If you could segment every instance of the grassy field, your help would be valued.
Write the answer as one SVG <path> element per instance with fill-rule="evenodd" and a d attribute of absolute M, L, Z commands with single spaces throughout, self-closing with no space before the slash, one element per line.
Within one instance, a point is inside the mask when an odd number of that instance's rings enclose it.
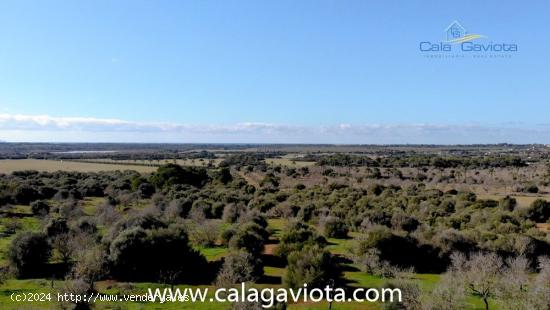
<path fill-rule="evenodd" d="M 8 265 L 7 256 L 9 246 L 12 240 L 15 236 L 14 231 L 37 231 L 40 227 L 40 219 L 31 216 L 32 214 L 29 206 L 22 206 L 16 205 L 11 208 L 10 213 L 22 216 L 20 217 L 4 217 L 0 218 L 0 267 L 4 267 Z"/>
<path fill-rule="evenodd" d="M 515 194 L 517 195 L 509 195 L 510 197 L 515 198 L 519 207 L 525 207 L 529 206 L 532 202 L 538 199 L 550 200 L 550 195 L 546 194 L 542 195 L 541 194 L 519 195 Z M 485 195 L 479 195 L 480 200 L 481 199 L 490 199 L 498 201 L 499 200 L 507 196 L 508 195 L 502 194 L 499 195 L 495 194 L 487 194 Z"/>
<path fill-rule="evenodd" d="M 157 167 L 136 165 L 118 165 L 114 164 L 92 163 L 74 162 L 72 161 L 54 160 L 20 159 L 22 160 L 0 160 L 0 173 L 8 174 L 16 171 L 29 170 L 33 170 L 49 172 L 62 171 L 89 172 L 111 171 L 120 170 L 134 170 L 143 173 L 148 173 L 156 171 Z"/>
<path fill-rule="evenodd" d="M 266 163 L 274 165 L 278 165 L 291 167 L 298 168 L 305 167 L 309 167 L 315 165 L 315 162 L 307 161 L 301 161 L 291 158 L 266 158 L 265 161 Z"/>
<path fill-rule="evenodd" d="M 213 166 L 217 166 L 224 159 L 217 158 L 215 159 L 177 159 L 155 160 L 124 160 L 102 159 L 87 159 L 86 162 L 93 162 L 103 164 L 111 164 L 118 165 L 116 164 L 127 165 L 135 165 L 158 166 L 170 163 L 175 163 L 179 165 L 186 166 L 193 166 L 206 167 L 211 162 Z"/>

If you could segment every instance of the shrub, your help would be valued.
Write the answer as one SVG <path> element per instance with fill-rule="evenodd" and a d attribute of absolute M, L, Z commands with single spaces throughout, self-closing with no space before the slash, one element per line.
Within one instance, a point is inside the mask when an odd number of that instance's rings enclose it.
<path fill-rule="evenodd" d="M 512 211 L 516 208 L 517 204 L 517 202 L 515 198 L 508 196 L 506 196 L 499 201 L 499 206 L 505 211 Z"/>
<path fill-rule="evenodd" d="M 28 205 L 32 202 L 36 200 L 41 199 L 43 198 L 39 191 L 34 187 L 27 185 L 23 184 L 18 186 L 15 188 L 13 196 L 14 196 L 15 203 L 19 204 Z"/>
<path fill-rule="evenodd" d="M 302 206 L 299 211 L 297 215 L 298 217 L 299 218 L 305 222 L 309 222 L 313 216 L 315 210 L 315 206 L 312 204 L 307 204 L 309 205 Z"/>
<path fill-rule="evenodd" d="M 200 220 L 208 218 L 213 218 L 212 210 L 212 206 L 210 202 L 202 199 L 193 202 L 191 209 L 189 213 L 188 217 L 195 220 Z"/>
<path fill-rule="evenodd" d="M 16 236 L 12 242 L 8 251 L 8 258 L 11 266 L 14 270 L 17 276 L 22 278 L 33 277 L 38 277 L 42 275 L 45 267 L 51 255 L 51 247 L 44 233 L 25 232 Z"/>
<path fill-rule="evenodd" d="M 67 224 L 67 220 L 64 218 L 51 218 L 47 224 L 46 223 L 45 229 L 46 235 L 50 238 L 52 238 L 58 235 L 65 234 L 69 232 L 69 228 Z"/>
<path fill-rule="evenodd" d="M 531 184 L 527 185 L 521 189 L 522 192 L 531 193 L 537 193 L 539 192 L 539 188 L 535 185 L 534 184 Z"/>
<path fill-rule="evenodd" d="M 38 200 L 31 203 L 31 210 L 34 215 L 36 215 L 43 216 L 48 214 L 50 210 L 50 207 L 48 203 L 42 200 Z"/>
<path fill-rule="evenodd" d="M 523 210 L 523 214 L 525 218 L 529 219 L 535 222 L 542 223 L 547 221 L 550 217 L 550 203 L 546 201 L 541 199 L 536 199 L 538 200 L 533 201 L 527 209 Z"/>
<path fill-rule="evenodd" d="M 189 199 L 181 198 L 183 199 L 176 199 L 171 201 L 165 211 L 166 214 L 170 217 L 179 217 L 183 218 L 187 217 L 192 207 L 193 203 L 193 201 Z"/>
<path fill-rule="evenodd" d="M 95 234 L 98 230 L 96 225 L 94 219 L 86 218 L 81 218 L 76 221 L 76 222 L 74 226 L 74 229 L 83 233 L 90 234 Z"/>
<path fill-rule="evenodd" d="M 214 178 L 223 184 L 227 184 L 233 180 L 233 178 L 231 174 L 230 169 L 226 167 L 222 167 L 219 171 L 217 171 Z"/>
<path fill-rule="evenodd" d="M 291 252 L 288 257 L 288 264 L 286 272 L 283 279 L 284 283 L 289 287 L 294 288 L 303 287 L 303 285 L 307 283 L 309 288 L 322 287 L 330 283 L 338 278 L 340 273 L 336 260 L 330 253 L 317 246 L 310 246 L 299 251 Z"/>
<path fill-rule="evenodd" d="M 235 223 L 242 212 L 244 212 L 244 208 L 240 205 L 234 204 L 235 203 L 226 204 L 223 210 L 222 219 L 225 223 Z"/>
<path fill-rule="evenodd" d="M 252 222 L 259 225 L 260 226 L 265 229 L 268 225 L 266 218 L 258 212 L 256 211 L 252 211 L 244 214 L 240 217 L 239 221 L 242 223 L 248 222 Z"/>
<path fill-rule="evenodd" d="M 378 184 L 374 184 L 368 187 L 368 193 L 372 195 L 378 196 L 382 193 L 385 188 L 383 185 Z"/>
<path fill-rule="evenodd" d="M 323 235 L 328 238 L 346 238 L 348 234 L 349 230 L 347 225 L 338 217 L 332 216 L 322 217 L 319 223 L 320 229 Z"/>
<path fill-rule="evenodd" d="M 206 247 L 210 247 L 216 244 L 219 234 L 220 226 L 217 220 L 207 220 L 202 223 L 197 224 L 193 225 L 193 227 L 190 231 L 191 237 L 190 235 L 192 241 L 194 245 Z"/>
<path fill-rule="evenodd" d="M 316 231 L 307 225 L 300 222 L 294 221 L 296 222 L 290 222 L 288 226 L 281 236 L 279 245 L 276 249 L 276 254 L 281 257 L 286 258 L 290 253 L 294 251 L 298 251 L 307 246 L 314 245 L 324 246 L 326 243 L 326 239 L 318 235 Z"/>
<path fill-rule="evenodd" d="M 163 188 L 171 186 L 180 184 L 184 184 L 191 185 L 197 187 L 202 187 L 209 179 L 205 169 L 204 168 L 188 167 L 183 167 L 176 164 L 167 164 L 159 168 L 150 178 L 150 182 L 158 188 Z"/>
<path fill-rule="evenodd" d="M 399 229 L 408 232 L 412 232 L 416 230 L 420 224 L 418 220 L 416 218 L 404 215 L 403 213 L 394 213 L 392 217 L 391 222 L 392 228 L 397 229 Z"/>
<path fill-rule="evenodd" d="M 398 279 L 393 279 L 383 284 L 383 287 L 391 289 L 400 289 L 402 293 L 401 295 L 402 297 L 401 301 L 389 302 L 384 303 L 382 309 L 385 310 L 420 310 L 424 309 L 421 303 L 421 293 L 422 293 L 418 284 L 410 280 L 402 278 L 396 278 Z"/>
<path fill-rule="evenodd" d="M 260 186 L 263 188 L 274 189 L 278 188 L 279 184 L 279 178 L 274 175 L 275 174 L 269 173 L 260 181 Z"/>
<path fill-rule="evenodd" d="M 255 256 L 259 256 L 263 250 L 264 244 L 268 237 L 268 232 L 261 226 L 257 224 L 252 222 L 248 222 L 239 226 L 236 232 L 232 237 L 229 243 L 229 247 L 236 250 L 243 250 Z"/>
<path fill-rule="evenodd" d="M 186 232 L 179 225 L 166 228 L 150 229 L 135 227 L 122 231 L 110 244 L 110 259 L 113 266 L 114 276 L 120 280 L 131 281 L 150 281 L 155 282 L 159 281 L 164 277 L 168 277 L 176 281 L 186 280 L 191 281 L 200 276 L 204 277 L 204 271 L 207 265 L 205 258 L 197 251 L 191 248 Z"/>
<path fill-rule="evenodd" d="M 260 259 L 247 252 L 237 251 L 238 252 L 233 252 L 226 256 L 221 270 L 218 275 L 216 282 L 219 287 L 228 287 L 231 285 L 246 282 L 254 282 L 260 278 L 263 274 L 263 266 Z"/>
<path fill-rule="evenodd" d="M 376 249 L 380 254 L 380 260 L 388 262 L 393 265 L 405 268 L 412 267 L 416 268 L 420 272 L 439 272 L 444 271 L 448 263 L 446 257 L 439 257 L 439 250 L 430 245 L 425 244 L 421 244 L 415 239 L 409 236 L 402 236 L 392 233 L 388 228 L 381 226 L 375 226 L 368 231 L 366 236 L 359 240 L 355 248 L 358 255 L 365 253 L 370 249 Z"/>
<path fill-rule="evenodd" d="M 222 231 L 221 235 L 221 239 L 222 243 L 224 246 L 228 246 L 231 239 L 236 233 L 236 231 L 234 227 L 230 227 Z"/>
<path fill-rule="evenodd" d="M 106 273 L 107 267 L 107 257 L 104 248 L 96 245 L 90 248 L 82 249 L 76 256 L 76 261 L 72 269 L 72 277 L 82 280 L 87 286 L 87 292 L 94 291 L 94 283 L 98 280 Z"/>
<path fill-rule="evenodd" d="M 155 192 L 155 187 L 151 184 L 147 182 L 140 184 L 137 189 L 141 197 L 141 198 L 148 199 L 146 198 L 151 198 L 152 196 Z"/>

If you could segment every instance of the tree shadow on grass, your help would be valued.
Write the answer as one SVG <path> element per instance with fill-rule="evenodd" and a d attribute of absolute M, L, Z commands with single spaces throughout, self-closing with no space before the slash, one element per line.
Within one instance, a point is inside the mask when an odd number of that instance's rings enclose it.
<path fill-rule="evenodd" d="M 278 285 L 282 284 L 282 277 L 278 276 L 263 275 L 260 279 L 259 278 L 258 284 L 265 284 Z"/>
<path fill-rule="evenodd" d="M 278 256 L 274 255 L 263 254 L 261 257 L 262 263 L 263 261 L 264 266 L 267 266 L 279 268 L 284 268 L 286 265 L 286 261 L 282 258 Z"/>

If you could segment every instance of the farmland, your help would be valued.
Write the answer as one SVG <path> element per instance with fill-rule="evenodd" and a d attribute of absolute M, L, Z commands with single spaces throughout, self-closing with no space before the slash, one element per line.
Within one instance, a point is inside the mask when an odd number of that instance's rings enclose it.
<path fill-rule="evenodd" d="M 138 165 L 123 165 L 98 163 L 84 162 L 78 162 L 65 160 L 48 160 L 26 159 L 21 159 L 19 160 L 0 160 L 0 172 L 9 174 L 15 171 L 30 170 L 49 172 L 61 171 L 78 172 L 95 172 L 119 170 L 134 170 L 140 172 L 146 173 L 154 171 L 156 168 L 154 167 Z"/>

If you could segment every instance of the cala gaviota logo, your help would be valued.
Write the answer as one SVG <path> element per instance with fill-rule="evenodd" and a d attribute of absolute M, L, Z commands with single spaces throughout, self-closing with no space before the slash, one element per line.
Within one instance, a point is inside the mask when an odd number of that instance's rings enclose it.
<path fill-rule="evenodd" d="M 466 53 L 471 52 L 488 53 L 510 53 L 518 51 L 518 45 L 515 43 L 503 42 L 495 42 L 485 35 L 469 32 L 458 21 L 454 21 L 446 27 L 444 31 L 445 34 L 444 39 L 437 41 L 421 41 L 419 44 L 419 50 L 422 52 L 462 52 Z"/>

